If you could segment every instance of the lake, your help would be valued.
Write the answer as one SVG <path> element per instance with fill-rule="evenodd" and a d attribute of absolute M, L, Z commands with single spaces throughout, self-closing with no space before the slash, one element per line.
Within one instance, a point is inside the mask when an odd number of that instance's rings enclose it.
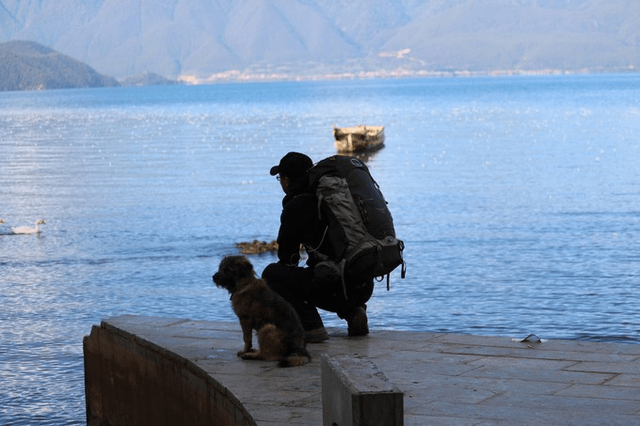
<path fill-rule="evenodd" d="M 165 316 L 217 321 L 236 321 L 226 293 L 210 281 L 223 254 L 237 254 L 236 242 L 276 238 L 283 192 L 268 170 L 288 151 L 302 151 L 317 161 L 335 153 L 331 126 L 385 125 L 386 147 L 364 158 L 388 201 L 398 235 L 406 244 L 407 279 L 392 273 L 390 292 L 379 282 L 368 306 L 370 328 L 520 337 L 533 333 L 544 339 L 612 340 L 640 344 L 640 107 L 640 74 L 451 78 L 238 84 L 13 92 L 0 92 L 0 219 L 0 234 L 6 234 L 9 226 L 31 225 L 42 217 L 41 235 L 0 235 L 0 425 L 85 424 L 82 339 L 104 318 L 125 314 Z M 267 254 L 249 257 L 259 274 L 276 256 Z M 322 313 L 326 326 L 346 326 L 332 313 Z"/>

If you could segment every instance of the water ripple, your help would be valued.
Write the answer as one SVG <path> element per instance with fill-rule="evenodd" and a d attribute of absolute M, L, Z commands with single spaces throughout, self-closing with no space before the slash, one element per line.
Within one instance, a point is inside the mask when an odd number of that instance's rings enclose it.
<path fill-rule="evenodd" d="M 386 125 L 387 146 L 366 159 L 394 214 L 397 234 L 406 242 L 407 279 L 391 274 L 391 292 L 380 282 L 368 307 L 371 328 L 520 337 L 533 333 L 541 337 L 640 343 L 640 302 L 636 287 L 640 279 L 640 185 L 640 122 L 638 118 L 639 76 L 631 75 L 542 78 L 451 79 L 141 88 L 120 88 L 107 91 L 75 90 L 40 93 L 0 93 L 0 216 L 11 226 L 27 225 L 42 217 L 46 220 L 41 236 L 0 235 L 0 379 L 0 425 L 85 424 L 82 339 L 101 319 L 124 314 L 171 316 L 208 320 L 236 321 L 226 294 L 210 281 L 221 255 L 236 253 L 235 242 L 276 237 L 282 192 L 268 170 L 288 150 L 305 151 L 316 160 L 334 153 L 331 126 L 373 123 Z M 273 255 L 251 257 L 258 272 L 275 259 Z M 345 326 L 334 314 L 321 313 L 327 326 Z"/>

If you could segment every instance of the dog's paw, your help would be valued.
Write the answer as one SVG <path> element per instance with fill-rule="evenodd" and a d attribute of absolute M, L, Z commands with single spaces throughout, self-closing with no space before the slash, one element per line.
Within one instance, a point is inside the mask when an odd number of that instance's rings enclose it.
<path fill-rule="evenodd" d="M 251 349 L 247 350 L 241 350 L 237 352 L 237 356 L 242 357 L 240 358 L 246 359 L 251 358 L 251 354 L 253 354 L 258 351 L 255 349 Z"/>

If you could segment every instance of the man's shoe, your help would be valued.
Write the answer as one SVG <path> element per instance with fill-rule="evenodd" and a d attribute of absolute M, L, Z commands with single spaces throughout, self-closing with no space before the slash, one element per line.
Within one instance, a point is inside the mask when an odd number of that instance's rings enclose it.
<path fill-rule="evenodd" d="M 353 312 L 348 315 L 346 319 L 348 324 L 348 336 L 363 336 L 369 334 L 368 324 L 368 320 L 365 309 L 362 307 L 357 307 Z"/>
<path fill-rule="evenodd" d="M 324 341 L 329 339 L 329 336 L 324 327 L 320 327 L 310 331 L 305 331 L 305 339 L 306 343 L 320 343 Z"/>

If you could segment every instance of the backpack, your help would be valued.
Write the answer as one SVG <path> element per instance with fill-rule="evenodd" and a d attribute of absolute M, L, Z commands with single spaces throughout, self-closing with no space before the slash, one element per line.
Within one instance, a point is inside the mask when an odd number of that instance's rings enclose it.
<path fill-rule="evenodd" d="M 341 279 L 345 298 L 347 298 L 347 283 L 358 283 L 387 275 L 387 289 L 389 289 L 389 275 L 398 266 L 402 265 L 401 278 L 405 277 L 406 265 L 403 259 L 404 242 L 396 238 L 392 217 L 378 185 L 372 177 L 366 165 L 356 158 L 336 155 L 318 162 L 309 171 L 309 191 L 315 193 L 318 201 L 318 214 L 327 224 L 322 241 L 316 248 L 306 247 L 307 251 L 313 252 L 321 260 L 315 267 L 315 278 L 319 281 Z M 332 254 L 320 253 L 318 250 L 327 239 L 332 250 Z"/>

